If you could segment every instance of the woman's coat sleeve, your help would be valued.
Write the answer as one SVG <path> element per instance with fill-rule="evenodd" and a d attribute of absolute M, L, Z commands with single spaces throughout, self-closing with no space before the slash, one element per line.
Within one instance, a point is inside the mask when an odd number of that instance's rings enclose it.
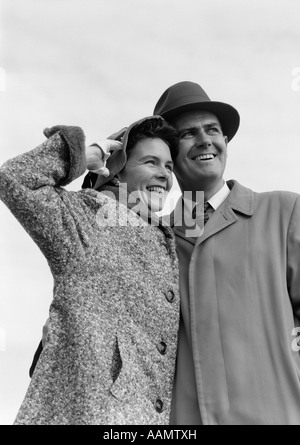
<path fill-rule="evenodd" d="M 78 247 L 78 226 L 76 222 L 80 208 L 76 209 L 72 200 L 72 192 L 68 192 L 62 187 L 83 174 L 86 169 L 84 135 L 83 131 L 78 127 L 57 126 L 50 129 L 46 129 L 44 133 L 49 139 L 36 148 L 24 154 L 18 156 L 6 162 L 0 169 L 0 197 L 40 248 L 52 267 L 60 268 L 66 265 L 74 247 Z"/>

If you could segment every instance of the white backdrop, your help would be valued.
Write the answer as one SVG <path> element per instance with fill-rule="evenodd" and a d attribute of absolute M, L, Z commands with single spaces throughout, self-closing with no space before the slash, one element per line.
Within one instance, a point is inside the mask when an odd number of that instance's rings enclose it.
<path fill-rule="evenodd" d="M 212 99 L 230 103 L 240 111 L 241 125 L 238 133 L 230 144 L 226 179 L 232 178 L 257 191 L 284 189 L 300 193 L 300 51 L 300 0 L 1 0 L 0 102 L 1 141 L 0 164 L 9 158 L 34 147 L 44 140 L 42 132 L 44 127 L 57 124 L 80 125 L 85 131 L 88 143 L 105 136 L 139 118 L 152 114 L 154 105 L 164 90 L 173 83 L 188 79 L 200 83 Z M 1 202 L 0 217 L 1 224 L 0 249 L 0 424 L 12 424 L 29 382 L 28 371 L 33 355 L 41 336 L 42 325 L 47 317 L 52 291 L 52 279 L 46 262 L 39 250 Z M 68 187 L 75 190 L 81 187 L 82 177 Z"/>

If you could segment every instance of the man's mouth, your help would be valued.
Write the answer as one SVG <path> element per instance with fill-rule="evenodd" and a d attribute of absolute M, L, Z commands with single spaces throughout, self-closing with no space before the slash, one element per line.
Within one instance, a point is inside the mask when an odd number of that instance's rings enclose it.
<path fill-rule="evenodd" d="M 162 196 L 165 192 L 166 191 L 164 187 L 160 186 L 150 186 L 146 187 L 148 191 L 150 191 L 152 193 L 157 193 Z"/>
<path fill-rule="evenodd" d="M 207 153 L 209 154 L 204 154 L 198 155 L 192 158 L 193 161 L 203 161 L 212 160 L 214 159 L 216 155 L 211 153 Z"/>

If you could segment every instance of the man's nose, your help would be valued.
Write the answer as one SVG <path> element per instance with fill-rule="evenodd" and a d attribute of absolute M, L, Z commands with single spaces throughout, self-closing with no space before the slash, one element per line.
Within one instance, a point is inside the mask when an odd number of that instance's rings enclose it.
<path fill-rule="evenodd" d="M 196 136 L 196 145 L 200 147 L 205 146 L 203 147 L 208 147 L 211 145 L 211 141 L 209 135 L 204 131 L 199 131 Z"/>

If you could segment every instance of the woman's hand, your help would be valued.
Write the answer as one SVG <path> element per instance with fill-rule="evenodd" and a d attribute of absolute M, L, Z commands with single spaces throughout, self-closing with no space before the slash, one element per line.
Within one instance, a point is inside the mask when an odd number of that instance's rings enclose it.
<path fill-rule="evenodd" d="M 110 173 L 106 166 L 106 162 L 109 157 L 113 151 L 118 150 L 122 150 L 123 147 L 121 142 L 109 139 L 105 139 L 98 143 L 90 146 L 86 147 L 86 159 L 87 169 L 92 172 L 108 177 Z"/>

